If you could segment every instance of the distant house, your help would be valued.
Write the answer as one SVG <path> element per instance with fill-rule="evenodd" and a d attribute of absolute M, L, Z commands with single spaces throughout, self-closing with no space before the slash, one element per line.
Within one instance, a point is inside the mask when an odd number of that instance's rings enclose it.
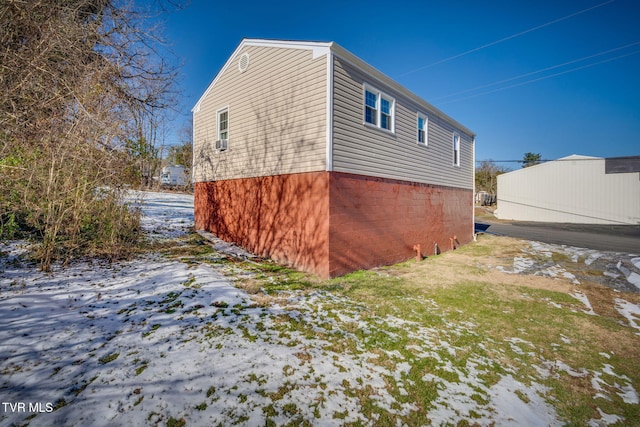
<path fill-rule="evenodd" d="M 496 214 L 498 218 L 512 220 L 591 224 L 604 224 L 635 225 L 640 224 L 640 156 L 616 158 L 606 158 L 572 155 L 557 160 L 499 175 L 497 181 L 498 197 Z"/>
<path fill-rule="evenodd" d="M 173 165 L 171 166 L 166 166 L 162 168 L 160 179 L 162 186 L 186 186 L 189 182 L 189 172 L 184 166 L 178 165 Z"/>
<path fill-rule="evenodd" d="M 422 255 L 431 255 L 436 247 L 441 250 L 469 242 L 473 235 L 474 171 L 474 133 L 335 43 L 244 39 L 218 73 L 193 109 L 194 161 L 193 169 L 196 227 L 212 232 L 225 240 L 235 242 L 249 250 L 323 277 L 335 277 L 355 270 L 396 263 L 416 256 L 418 244 Z"/>

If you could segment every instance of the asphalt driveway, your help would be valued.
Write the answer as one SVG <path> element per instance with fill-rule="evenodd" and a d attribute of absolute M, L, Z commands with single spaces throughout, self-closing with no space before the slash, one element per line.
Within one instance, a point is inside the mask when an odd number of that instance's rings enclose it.
<path fill-rule="evenodd" d="M 494 222 L 485 218 L 478 218 L 475 227 L 476 232 L 482 232 L 548 243 L 579 247 L 597 250 L 640 254 L 640 226 L 594 225 L 532 222 Z"/>

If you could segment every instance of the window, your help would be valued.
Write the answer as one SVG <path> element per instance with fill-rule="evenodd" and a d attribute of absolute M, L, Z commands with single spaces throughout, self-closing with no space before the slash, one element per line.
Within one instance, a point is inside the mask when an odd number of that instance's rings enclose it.
<path fill-rule="evenodd" d="M 392 103 L 391 101 L 381 97 L 381 111 L 380 116 L 381 118 L 380 123 L 380 127 L 387 130 L 391 130 L 392 118 Z"/>
<path fill-rule="evenodd" d="M 364 119 L 365 123 L 394 133 L 394 118 L 395 100 L 379 91 L 365 85 L 364 96 Z"/>
<path fill-rule="evenodd" d="M 369 124 L 377 125 L 377 95 L 367 90 L 365 92 L 365 119 L 366 123 L 371 123 Z"/>
<path fill-rule="evenodd" d="M 424 116 L 418 113 L 417 122 L 417 143 L 426 146 L 428 142 L 427 137 L 428 139 L 428 119 Z"/>
<path fill-rule="evenodd" d="M 454 132 L 453 135 L 453 162 L 454 166 L 460 166 L 460 135 Z"/>
<path fill-rule="evenodd" d="M 228 116 L 228 107 L 218 111 L 217 116 L 217 130 L 218 140 L 228 140 L 228 127 L 229 123 Z"/>

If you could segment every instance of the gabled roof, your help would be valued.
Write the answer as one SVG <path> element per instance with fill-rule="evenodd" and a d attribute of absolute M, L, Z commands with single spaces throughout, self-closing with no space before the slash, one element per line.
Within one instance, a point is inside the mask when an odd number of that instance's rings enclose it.
<path fill-rule="evenodd" d="M 474 137 L 475 133 L 438 109 L 394 80 L 366 62 L 334 42 L 304 41 L 298 41 L 263 39 L 252 39 L 244 38 L 221 69 L 192 109 L 192 112 L 198 112 L 201 103 L 224 72 L 233 64 L 240 53 L 247 46 L 256 46 L 312 50 L 314 59 L 328 54 L 332 54 L 349 63 L 362 71 L 367 75 L 396 91 L 424 108 L 426 112 L 443 119 L 455 125 L 458 130 Z"/>
<path fill-rule="evenodd" d="M 538 170 L 542 168 L 548 167 L 559 163 L 571 161 L 590 161 L 605 160 L 601 157 L 588 156 L 584 155 L 573 154 L 571 155 L 553 160 L 544 160 L 537 164 L 507 172 L 500 175 L 500 176 L 521 173 L 533 173 L 534 170 Z"/>
<path fill-rule="evenodd" d="M 329 53 L 331 49 L 332 42 L 293 41 L 262 39 L 252 39 L 244 38 L 214 78 L 193 108 L 191 112 L 198 112 L 200 104 L 227 69 L 233 64 L 240 53 L 246 46 L 254 46 L 312 50 L 314 59 L 318 57 L 323 56 Z"/>
<path fill-rule="evenodd" d="M 555 161 L 559 161 L 578 160 L 593 160 L 604 159 L 601 157 L 588 156 L 584 155 L 573 154 L 568 156 L 554 160 Z"/>

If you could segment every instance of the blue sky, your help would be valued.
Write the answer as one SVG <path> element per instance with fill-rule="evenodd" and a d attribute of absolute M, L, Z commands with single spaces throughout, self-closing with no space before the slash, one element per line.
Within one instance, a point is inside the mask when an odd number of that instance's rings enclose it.
<path fill-rule="evenodd" d="M 545 160 L 575 154 L 609 157 L 640 155 L 640 2 L 636 0 L 514 1 L 510 0 L 480 1 L 377 1 L 241 1 L 231 2 L 192 0 L 188 7 L 165 17 L 165 37 L 183 62 L 181 85 L 181 110 L 187 119 L 194 104 L 244 37 L 296 40 L 334 41 L 397 81 L 413 92 L 476 132 L 476 160 L 519 160 L 525 152 L 540 153 Z M 505 164 L 518 169 L 518 164 Z"/>

